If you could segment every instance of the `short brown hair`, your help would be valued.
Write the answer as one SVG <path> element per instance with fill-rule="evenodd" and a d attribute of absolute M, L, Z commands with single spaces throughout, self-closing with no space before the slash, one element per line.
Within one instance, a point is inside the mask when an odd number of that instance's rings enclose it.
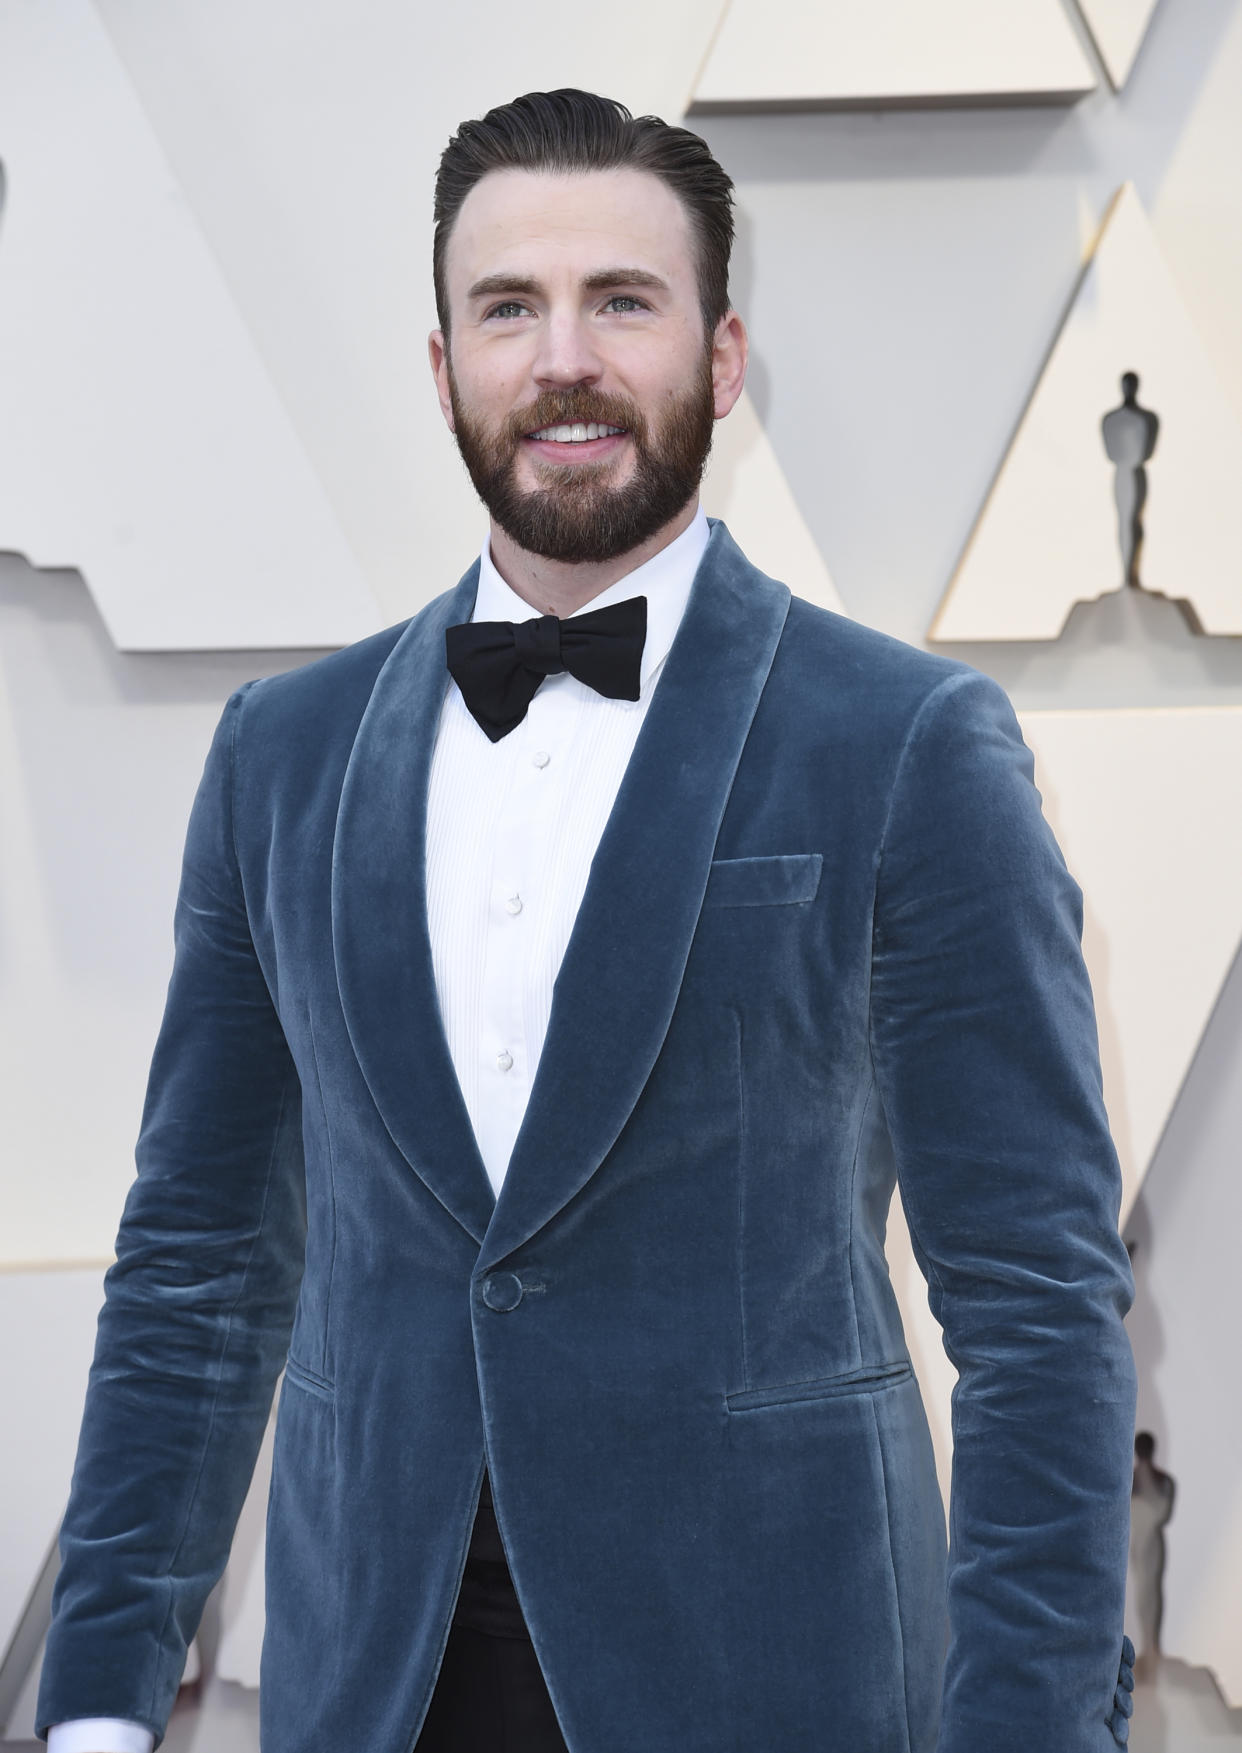
<path fill-rule="evenodd" d="M 450 327 L 444 264 L 449 237 L 465 196 L 489 172 L 506 169 L 561 172 L 635 168 L 657 175 L 683 203 L 697 248 L 697 272 L 701 310 L 709 334 L 729 309 L 728 273 L 733 237 L 733 184 L 700 136 L 650 115 L 635 118 L 622 103 L 571 87 L 554 91 L 529 93 L 490 111 L 481 119 L 463 122 L 442 153 L 435 186 L 434 209 L 433 276 L 438 320 L 446 336 Z"/>

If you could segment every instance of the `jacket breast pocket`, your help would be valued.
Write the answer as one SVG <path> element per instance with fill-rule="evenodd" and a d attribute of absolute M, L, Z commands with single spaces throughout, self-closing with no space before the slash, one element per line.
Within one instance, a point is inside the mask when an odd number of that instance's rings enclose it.
<path fill-rule="evenodd" d="M 704 907 L 744 907 L 806 904 L 815 898 L 821 878 L 823 858 L 818 852 L 713 860 L 703 901 Z"/>

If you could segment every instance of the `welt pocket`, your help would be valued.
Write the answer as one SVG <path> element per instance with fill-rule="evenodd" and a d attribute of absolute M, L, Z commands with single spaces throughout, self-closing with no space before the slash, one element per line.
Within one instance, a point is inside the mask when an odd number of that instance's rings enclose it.
<path fill-rule="evenodd" d="M 704 906 L 746 906 L 803 904 L 814 899 L 820 883 L 823 859 L 818 852 L 716 860 L 712 861 L 704 898 Z"/>
<path fill-rule="evenodd" d="M 335 1395 L 334 1384 L 298 1363 L 291 1355 L 286 1358 L 285 1371 L 285 1380 L 330 1404 L 334 1403 Z"/>
<path fill-rule="evenodd" d="M 733 1414 L 770 1407 L 869 1394 L 901 1384 L 912 1377 L 912 1367 L 908 1359 L 885 1364 L 868 1366 L 851 1372 L 826 1378 L 811 1379 L 735 1392 L 725 1396 L 726 1410 Z"/>

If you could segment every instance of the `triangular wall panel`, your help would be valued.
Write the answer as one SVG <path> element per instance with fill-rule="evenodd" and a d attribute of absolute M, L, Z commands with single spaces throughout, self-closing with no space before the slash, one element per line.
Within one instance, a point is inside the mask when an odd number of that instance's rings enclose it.
<path fill-rule="evenodd" d="M 69 1489 L 88 1373 L 95 1343 L 96 1319 L 103 1297 L 103 1265 L 56 1271 L 0 1272 L 0 1330 L 6 1341 L 0 1349 L 0 1406 L 8 1439 L 0 1448 L 0 1497 L 4 1518 L 4 1561 L 0 1568 L 0 1656 L 11 1642 L 26 1603 L 28 1593 L 56 1533 Z"/>
<path fill-rule="evenodd" d="M 721 517 L 744 552 L 764 572 L 788 584 L 796 595 L 838 613 L 846 613 L 824 561 L 801 514 L 751 399 L 745 393 L 725 420 L 717 423 L 712 456 L 702 492 L 702 504 L 708 515 Z"/>
<path fill-rule="evenodd" d="M 730 0 L 695 87 L 692 113 L 719 110 L 1076 101 L 1097 85 L 1094 73 L 1059 0 L 963 0 L 822 0 L 815 6 L 800 0 Z"/>
<path fill-rule="evenodd" d="M 1237 797 L 1242 766 L 1242 707 L 1022 711 L 1021 726 L 1032 751 L 1044 809 L 1085 897 L 1084 950 L 1097 1002 L 1105 1096 L 1124 1177 L 1123 1220 L 1133 1204 L 1242 939 L 1242 811 L 1222 804 Z"/>
<path fill-rule="evenodd" d="M 346 446 L 370 519 L 409 525 L 399 551 L 385 529 L 363 573 L 336 513 L 355 489 L 327 468 L 323 433 L 315 433 L 314 467 L 284 403 L 325 408 L 332 400 L 323 345 L 301 362 L 302 384 L 280 395 L 92 0 L 45 0 L 0 8 L 0 155 L 6 190 L 0 225 L 0 376 L 7 387 L 0 417 L 0 549 L 23 553 L 35 566 L 80 568 L 114 640 L 123 650 L 325 647 L 358 638 L 452 586 L 477 549 L 485 522 L 438 416 L 421 356 L 423 335 L 416 313 L 403 307 L 391 332 L 379 333 L 367 308 L 333 308 L 334 282 L 317 279 L 312 300 L 327 336 L 349 335 L 352 369 L 333 428 L 357 422 L 362 440 Z M 730 474 L 723 512 L 733 525 L 794 531 L 795 587 L 816 600 L 837 600 L 812 542 L 792 503 L 765 435 L 745 405 L 719 430 L 717 477 Z M 637 105 L 677 113 L 716 13 L 704 0 L 680 21 L 661 74 L 640 76 L 641 45 L 618 63 L 606 22 L 578 49 L 609 65 Z M 286 188 L 265 184 L 266 160 L 231 199 L 251 206 L 249 241 L 272 230 L 263 202 L 275 205 L 296 257 L 302 220 L 323 232 L 322 212 L 302 213 Z M 419 202 L 451 123 L 432 115 L 418 125 Z M 455 120 L 478 109 L 484 87 L 462 75 L 455 94 L 437 74 L 435 100 Z M 416 213 L 410 193 L 383 205 L 389 165 L 363 161 L 370 202 L 388 212 Z M 418 456 L 396 443 L 397 397 L 414 408 Z M 233 286 L 253 289 L 252 265 L 228 261 Z M 347 278 L 351 296 L 387 265 Z M 384 489 L 409 510 L 387 512 L 375 502 Z M 358 368 L 364 347 L 377 358 L 373 382 Z M 322 137 L 322 115 L 304 118 L 316 141 Z M 429 236 L 418 280 L 429 285 Z M 298 160 L 299 197 L 311 178 Z M 376 381 L 383 384 L 384 407 L 373 406 Z M 386 572 L 400 583 L 389 599 Z"/>
<path fill-rule="evenodd" d="M 1160 418 L 1156 447 L 1149 463 L 1140 572 L 1143 587 L 1188 604 L 1202 632 L 1242 635 L 1242 552 L 1236 517 L 1237 482 L 1242 479 L 1242 429 L 1189 318 L 1134 190 L 1127 184 L 1112 204 L 1070 310 L 930 633 L 938 641 L 1052 640 L 1059 635 L 1074 604 L 1121 587 L 1123 576 L 1113 471 L 1101 434 L 1101 419 L 1121 402 L 1121 375 L 1139 374 L 1138 402 Z"/>
<path fill-rule="evenodd" d="M 1128 79 L 1156 8 L 1157 0 L 1077 0 L 1079 10 L 1083 16 L 1114 90 L 1120 90 Z"/>
<path fill-rule="evenodd" d="M 90 1 L 41 0 L 0 7 L 0 158 L 5 168 L 5 208 L 0 226 L 0 473 L 0 548 L 22 553 L 37 566 L 81 568 L 115 644 L 125 650 L 336 645 L 361 636 L 381 624 L 377 606 Z"/>

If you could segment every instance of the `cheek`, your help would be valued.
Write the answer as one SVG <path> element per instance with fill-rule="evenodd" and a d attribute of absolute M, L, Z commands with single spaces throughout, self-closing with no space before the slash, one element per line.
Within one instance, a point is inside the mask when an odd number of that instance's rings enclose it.
<path fill-rule="evenodd" d="M 528 399 L 529 369 L 521 349 L 510 342 L 503 347 L 472 346 L 464 339 L 455 346 L 452 359 L 454 377 L 458 398 L 466 412 L 481 417 L 490 422 L 506 414 L 524 398 Z"/>
<path fill-rule="evenodd" d="M 707 369 L 702 349 L 697 346 L 697 334 L 686 336 L 679 345 L 665 345 L 642 362 L 639 371 L 631 374 L 631 391 L 649 410 L 663 413 L 685 401 L 687 397 L 701 391 L 707 380 Z"/>
<path fill-rule="evenodd" d="M 529 371 L 517 348 L 511 344 L 504 349 L 501 357 L 489 357 L 481 361 L 477 376 L 478 392 L 488 407 L 506 411 L 522 399 L 529 383 Z"/>

